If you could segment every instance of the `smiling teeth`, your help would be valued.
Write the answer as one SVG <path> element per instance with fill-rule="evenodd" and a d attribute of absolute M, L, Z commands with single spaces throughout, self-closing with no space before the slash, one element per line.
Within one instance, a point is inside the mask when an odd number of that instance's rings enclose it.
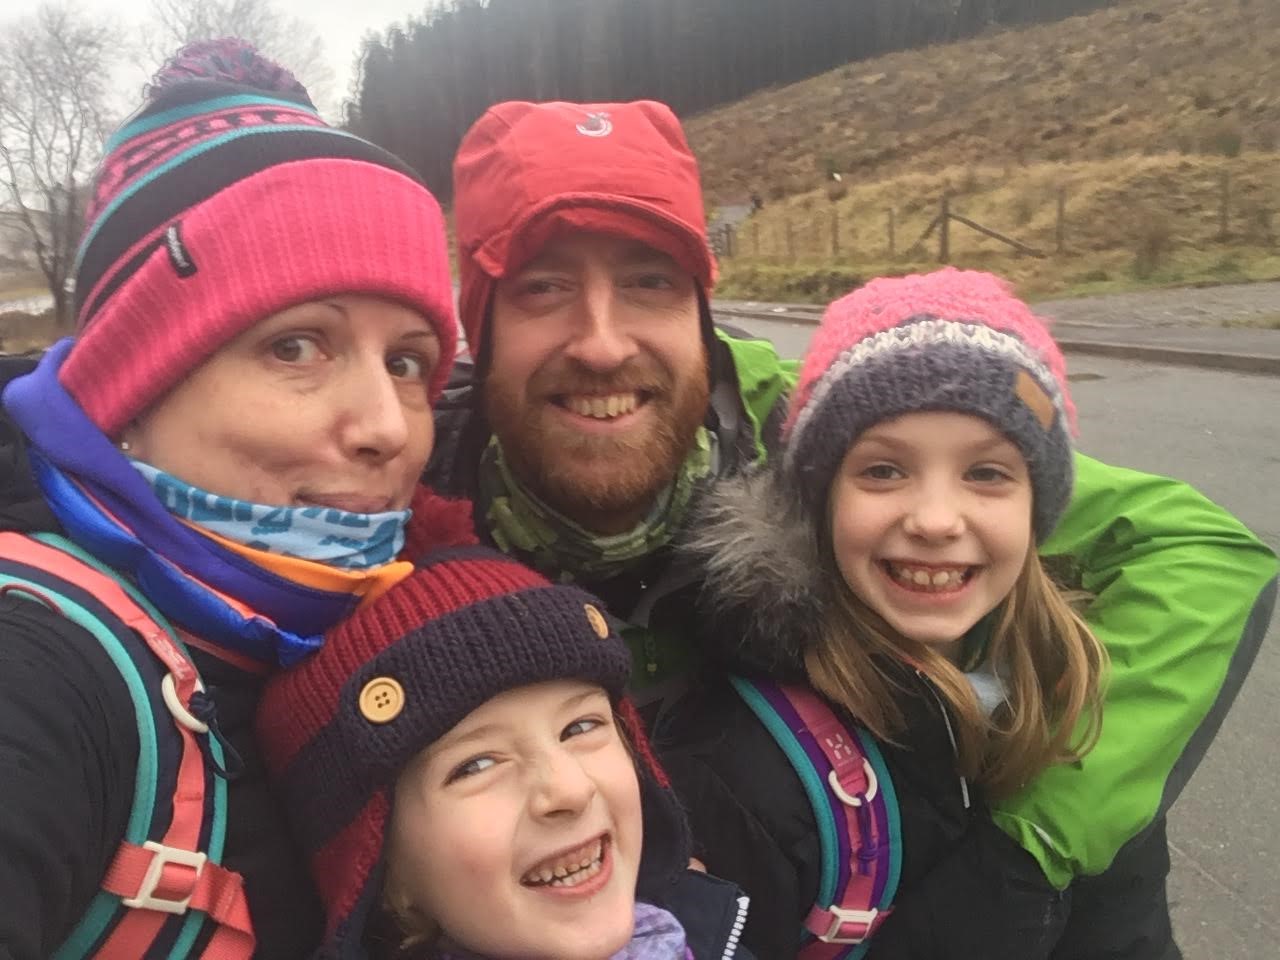
<path fill-rule="evenodd" d="M 529 885 L 575 886 L 596 875 L 601 870 L 603 854 L 603 839 L 598 839 L 584 847 L 565 856 L 538 866 L 522 877 L 522 882 Z"/>
<path fill-rule="evenodd" d="M 929 592 L 939 592 L 957 588 L 964 582 L 967 569 L 931 570 L 918 567 L 909 567 L 889 562 L 889 569 L 892 575 L 904 584 L 915 589 L 923 589 Z"/>
<path fill-rule="evenodd" d="M 607 419 L 631 413 L 637 408 L 639 401 L 638 395 L 634 393 L 626 393 L 603 397 L 599 396 L 588 397 L 576 396 L 567 397 L 564 402 L 566 408 L 578 415 L 598 419 Z"/>

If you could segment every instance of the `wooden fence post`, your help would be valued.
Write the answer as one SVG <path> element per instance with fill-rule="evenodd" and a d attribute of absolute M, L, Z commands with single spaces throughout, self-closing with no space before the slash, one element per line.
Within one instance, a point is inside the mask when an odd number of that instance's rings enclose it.
<path fill-rule="evenodd" d="M 1226 241 L 1229 237 L 1230 184 L 1230 174 L 1229 170 L 1223 170 L 1221 177 L 1221 200 L 1219 240 Z"/>
<path fill-rule="evenodd" d="M 838 208 L 833 205 L 831 212 L 831 251 L 833 259 L 838 258 L 840 254 L 839 233 L 839 217 Z"/>
<path fill-rule="evenodd" d="M 753 220 L 752 226 L 753 230 L 753 257 L 758 260 L 760 257 L 760 226 L 758 220 Z"/>
<path fill-rule="evenodd" d="M 888 210 L 888 255 L 890 259 L 896 257 L 896 209 L 891 206 Z"/>
<path fill-rule="evenodd" d="M 795 245 L 793 224 L 789 213 L 785 220 L 786 240 L 787 255 L 790 262 L 795 262 Z"/>
<path fill-rule="evenodd" d="M 944 194 L 941 200 L 938 225 L 939 229 L 939 263 L 946 264 L 950 263 L 950 254 L 949 233 L 950 223 L 949 194 Z"/>
<path fill-rule="evenodd" d="M 1056 252 L 1060 254 L 1065 253 L 1065 220 L 1066 186 L 1060 185 L 1058 190 L 1057 203 L 1056 244 Z"/>

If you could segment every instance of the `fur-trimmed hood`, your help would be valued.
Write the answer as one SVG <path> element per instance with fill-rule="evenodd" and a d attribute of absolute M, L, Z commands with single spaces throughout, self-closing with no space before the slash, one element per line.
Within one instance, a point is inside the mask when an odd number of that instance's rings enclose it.
<path fill-rule="evenodd" d="M 805 514 L 797 497 L 785 489 L 775 467 L 765 466 L 718 482 L 700 503 L 680 547 L 686 562 L 706 572 L 698 607 L 699 627 L 706 651 L 731 668 L 760 672 L 784 681 L 803 678 L 803 652 L 818 638 L 830 588 L 830 573 L 823 570 L 814 522 Z"/>

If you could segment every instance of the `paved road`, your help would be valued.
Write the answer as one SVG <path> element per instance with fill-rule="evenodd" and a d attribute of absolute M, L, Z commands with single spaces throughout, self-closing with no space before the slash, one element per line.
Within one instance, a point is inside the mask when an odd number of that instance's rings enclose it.
<path fill-rule="evenodd" d="M 1280 618 L 1278 614 L 1250 677 L 1212 749 L 1171 814 L 1173 873 L 1170 890 L 1177 933 L 1187 960 L 1274 960 L 1280 956 L 1280 731 Z M 1075 356 L 1067 358 L 1080 418 L 1082 450 L 1109 462 L 1183 478 L 1235 513 L 1274 548 L 1280 550 L 1280 378 L 1138 364 L 1110 359 Z M 737 325 L 773 340 L 786 356 L 800 356 L 814 329 L 810 324 L 738 319 Z"/>

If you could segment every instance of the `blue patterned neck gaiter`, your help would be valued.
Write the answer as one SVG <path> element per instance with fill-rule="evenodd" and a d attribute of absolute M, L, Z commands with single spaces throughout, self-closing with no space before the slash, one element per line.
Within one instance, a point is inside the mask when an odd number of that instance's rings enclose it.
<path fill-rule="evenodd" d="M 163 505 L 175 517 L 225 539 L 264 552 L 323 563 L 340 569 L 363 571 L 394 561 L 404 544 L 405 527 L 411 515 L 409 509 L 371 514 L 353 513 L 326 507 L 282 507 L 261 505 L 210 493 L 139 460 L 129 461 L 148 482 Z"/>

